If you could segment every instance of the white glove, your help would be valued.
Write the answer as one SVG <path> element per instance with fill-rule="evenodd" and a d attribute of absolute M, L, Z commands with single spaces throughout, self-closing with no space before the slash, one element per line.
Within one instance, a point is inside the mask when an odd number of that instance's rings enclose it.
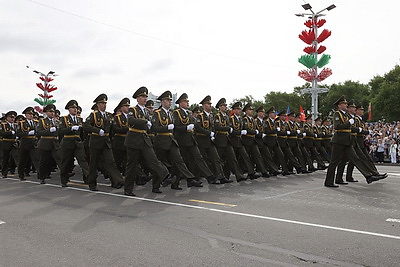
<path fill-rule="evenodd" d="M 153 124 L 149 121 L 147 121 L 147 125 L 148 129 L 150 129 L 152 125 Z"/>
<path fill-rule="evenodd" d="M 263 139 L 266 135 L 264 132 L 262 135 L 262 137 Z"/>
<path fill-rule="evenodd" d="M 362 128 L 360 126 L 359 128 L 359 132 L 361 133 L 362 132 Z"/>
<path fill-rule="evenodd" d="M 194 124 L 191 124 L 187 125 L 187 131 L 190 131 L 194 129 Z"/>
<path fill-rule="evenodd" d="M 104 132 L 105 133 L 103 129 L 100 129 L 99 134 L 100 136 L 104 136 Z"/>
<path fill-rule="evenodd" d="M 300 130 L 296 130 L 297 134 L 300 134 Z"/>
<path fill-rule="evenodd" d="M 50 130 L 51 133 L 52 131 L 52 133 L 56 131 L 58 129 L 56 127 L 52 127 L 48 130 Z"/>
<path fill-rule="evenodd" d="M 256 129 L 255 131 L 257 136 L 259 133 L 259 131 Z"/>
<path fill-rule="evenodd" d="M 28 135 L 35 135 L 35 130 L 30 130 L 28 133 Z"/>
<path fill-rule="evenodd" d="M 354 119 L 352 118 L 350 119 L 349 120 L 349 121 L 351 125 L 354 124 Z"/>
<path fill-rule="evenodd" d="M 241 130 L 241 135 L 247 135 L 247 130 Z"/>
<path fill-rule="evenodd" d="M 306 133 L 303 133 L 303 137 L 306 136 Z"/>
<path fill-rule="evenodd" d="M 210 137 L 213 138 L 215 134 L 214 132 L 210 132 Z"/>
<path fill-rule="evenodd" d="M 314 134 L 314 137 L 317 138 L 317 134 Z"/>
<path fill-rule="evenodd" d="M 233 128 L 229 128 L 229 133 L 232 133 L 233 132 Z"/>
<path fill-rule="evenodd" d="M 15 131 L 13 130 L 11 132 L 13 136 L 15 133 Z"/>
<path fill-rule="evenodd" d="M 211 137 L 211 141 L 214 141 L 215 139 L 215 137 Z"/>
<path fill-rule="evenodd" d="M 289 131 L 286 132 L 288 136 L 289 135 L 292 133 Z"/>
<path fill-rule="evenodd" d="M 174 128 L 174 124 L 170 124 L 167 126 L 168 130 L 173 130 Z"/>
<path fill-rule="evenodd" d="M 278 130 L 276 131 L 280 131 L 280 127 L 275 128 Z"/>
<path fill-rule="evenodd" d="M 77 125 L 75 125 L 71 127 L 71 130 L 74 131 L 78 131 L 79 130 L 79 126 Z"/>

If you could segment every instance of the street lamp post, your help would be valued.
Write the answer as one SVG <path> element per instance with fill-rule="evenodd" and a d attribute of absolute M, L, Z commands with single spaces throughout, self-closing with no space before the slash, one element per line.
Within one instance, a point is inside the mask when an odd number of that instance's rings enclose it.
<path fill-rule="evenodd" d="M 301 17 L 307 16 L 310 19 L 304 24 L 311 30 L 307 31 L 303 31 L 299 36 L 301 40 L 310 45 L 303 50 L 309 55 L 303 55 L 298 61 L 309 68 L 299 72 L 299 76 L 309 82 L 311 82 L 311 87 L 301 90 L 302 94 L 310 93 L 312 99 L 311 108 L 313 120 L 318 116 L 318 94 L 323 93 L 328 91 L 328 89 L 318 87 L 318 82 L 323 80 L 330 76 L 333 72 L 328 68 L 324 68 L 319 74 L 317 69 L 329 63 L 330 56 L 324 54 L 319 60 L 317 55 L 322 53 L 326 50 L 326 46 L 319 46 L 320 43 L 330 36 L 331 31 L 323 30 L 319 36 L 318 33 L 318 29 L 327 21 L 323 19 L 319 21 L 319 17 L 326 16 L 321 12 L 333 10 L 337 6 L 332 5 L 316 13 L 312 9 L 311 5 L 307 3 L 301 6 L 307 11 L 312 13 L 300 13 L 294 15 Z"/>

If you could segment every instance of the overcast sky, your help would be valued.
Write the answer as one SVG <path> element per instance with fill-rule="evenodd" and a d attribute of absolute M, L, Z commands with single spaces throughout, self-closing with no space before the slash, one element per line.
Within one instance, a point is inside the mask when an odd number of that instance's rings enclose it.
<path fill-rule="evenodd" d="M 223 96 L 230 102 L 235 98 L 251 95 L 260 100 L 270 91 L 292 92 L 294 87 L 305 83 L 297 74 L 299 70 L 306 69 L 296 60 L 305 53 L 301 50 L 307 45 L 298 38 L 298 33 L 307 28 L 302 24 L 307 20 L 293 15 L 304 11 L 301 6 L 305 2 L 298 0 L 281 0 L 277 1 L 255 0 L 242 1 L 232 0 L 114 0 L 110 1 L 96 0 L 0 0 L 0 34 L 1 112 L 15 110 L 19 113 L 27 106 L 35 106 L 34 98 L 42 91 L 34 85 L 39 80 L 37 75 L 24 66 L 28 65 L 42 72 L 54 71 L 60 75 L 53 82 L 59 89 L 53 93 L 58 108 L 65 114 L 64 106 L 69 99 L 76 99 L 83 108 L 86 115 L 95 97 L 101 93 L 106 93 L 109 97 L 108 111 L 112 111 L 122 97 L 131 97 L 134 91 L 141 86 L 145 86 L 156 95 L 168 90 L 178 94 L 187 92 L 191 103 L 199 102 L 207 93 L 211 95 L 214 104 Z M 400 2 L 391 0 L 352 0 L 310 1 L 315 12 L 335 3 L 338 8 L 325 13 L 327 22 L 323 27 L 332 31 L 332 35 L 323 43 L 327 48 L 326 53 L 332 56 L 331 63 L 326 66 L 333 70 L 333 75 L 324 81 L 328 84 L 343 82 L 349 79 L 366 83 L 375 75 L 383 75 L 400 62 L 399 12 Z"/>

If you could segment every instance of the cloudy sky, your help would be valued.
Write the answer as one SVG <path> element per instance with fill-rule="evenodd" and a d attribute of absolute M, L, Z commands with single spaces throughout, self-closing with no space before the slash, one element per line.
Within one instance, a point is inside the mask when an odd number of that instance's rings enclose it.
<path fill-rule="evenodd" d="M 198 102 L 209 93 L 215 103 L 223 96 L 230 102 L 235 98 L 251 95 L 259 99 L 272 90 L 289 92 L 305 82 L 297 76 L 298 71 L 305 68 L 296 61 L 303 53 L 304 43 L 298 39 L 298 34 L 305 29 L 304 19 L 293 15 L 304 11 L 301 6 L 305 1 L 295 0 L 266 1 L 262 0 L 146 0 L 108 0 L 0 0 L 0 33 L 1 113 L 13 109 L 19 113 L 27 106 L 35 105 L 33 99 L 41 92 L 35 85 L 39 77 L 26 65 L 43 72 L 54 71 L 59 74 L 54 83 L 59 89 L 53 93 L 58 108 L 64 112 L 63 108 L 68 100 L 75 98 L 87 113 L 95 96 L 105 92 L 109 97 L 109 108 L 111 112 L 123 97 L 131 97 L 134 91 L 141 86 L 145 86 L 156 95 L 168 90 L 179 95 L 184 92 L 188 93 L 192 103 Z M 349 79 L 366 83 L 375 75 L 383 75 L 400 62 L 399 12 L 400 2 L 391 0 L 374 1 L 370 0 L 314 0 L 309 2 L 317 12 L 334 3 L 338 8 L 325 13 L 327 22 L 323 27 L 332 31 L 332 36 L 323 43 L 327 48 L 326 54 L 332 55 L 331 63 L 327 66 L 333 70 L 333 75 L 324 82 L 328 84 L 342 82 Z"/>

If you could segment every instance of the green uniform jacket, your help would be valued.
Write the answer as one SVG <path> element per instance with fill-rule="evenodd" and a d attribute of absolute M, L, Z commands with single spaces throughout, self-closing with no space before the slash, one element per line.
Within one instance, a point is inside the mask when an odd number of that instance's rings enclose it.
<path fill-rule="evenodd" d="M 296 123 L 289 120 L 287 123 L 287 131 L 290 131 L 290 133 L 287 137 L 287 140 L 288 144 L 292 146 L 293 145 L 298 142 L 297 141 L 298 135 L 297 130 L 299 130 L 299 128 L 297 124 Z"/>
<path fill-rule="evenodd" d="M 130 108 L 128 119 L 129 130 L 126 137 L 125 142 L 125 146 L 134 149 L 143 149 L 147 147 L 153 147 L 152 142 L 150 138 L 147 133 L 148 129 L 148 119 L 146 115 L 142 109 L 137 105 L 134 107 Z"/>
<path fill-rule="evenodd" d="M 112 127 L 114 135 L 113 134 L 112 141 L 112 147 L 113 149 L 122 150 L 126 150 L 125 144 L 125 139 L 129 130 L 128 122 L 128 118 L 126 115 L 122 114 L 118 114 L 114 116 L 113 127 Z"/>
<path fill-rule="evenodd" d="M 277 139 L 280 146 L 282 148 L 287 146 L 287 133 L 288 129 L 285 121 L 280 121 L 282 120 L 278 119 L 276 120 L 275 121 L 275 125 L 280 128 L 280 131 L 277 131 Z"/>
<path fill-rule="evenodd" d="M 17 132 L 17 136 L 19 137 L 20 141 L 20 149 L 24 149 L 27 150 L 35 148 L 37 144 L 36 129 L 38 122 L 37 120 L 31 120 L 32 126 L 27 120 L 23 120 L 19 122 Z M 35 135 L 30 135 L 28 134 L 31 130 L 35 130 Z"/>
<path fill-rule="evenodd" d="M 58 131 L 57 124 L 55 120 L 55 118 L 53 122 L 48 118 L 43 118 L 39 120 L 37 128 L 37 134 L 40 138 L 37 145 L 37 148 L 42 150 L 51 151 L 53 148 L 57 150 L 61 147 L 60 146 L 58 139 Z M 56 126 L 57 130 L 54 132 L 50 132 L 50 128 L 51 128 Z"/>
<path fill-rule="evenodd" d="M 214 144 L 219 147 L 224 147 L 228 146 L 229 143 L 230 145 L 229 134 L 230 132 L 232 128 L 231 128 L 228 116 L 227 115 L 220 112 L 218 112 L 215 116 L 214 121 L 215 137 Z"/>
<path fill-rule="evenodd" d="M 105 116 L 102 115 L 100 111 L 93 111 L 86 120 L 84 124 L 84 131 L 90 134 L 89 147 L 95 149 L 100 149 L 111 148 L 111 143 L 109 133 L 110 135 L 111 128 L 113 121 L 113 116 L 110 112 L 105 112 Z M 102 128 L 105 134 L 101 137 L 99 133 Z"/>
<path fill-rule="evenodd" d="M 1 135 L 3 139 L 3 143 L 2 148 L 4 150 L 8 150 L 12 148 L 10 147 L 14 147 L 17 148 L 16 135 L 17 137 L 17 125 L 15 124 L 11 124 L 14 126 L 11 126 L 8 122 L 4 122 L 2 123 L 1 124 L 0 135 Z M 14 134 L 11 132 L 14 131 Z"/>
<path fill-rule="evenodd" d="M 362 148 L 365 146 L 364 141 L 365 135 L 368 135 L 369 133 L 369 132 L 366 126 L 361 117 L 357 116 L 355 116 L 355 126 L 361 128 L 362 130 L 361 132 L 357 133 L 357 143 L 360 148 Z"/>
<path fill-rule="evenodd" d="M 242 139 L 241 136 L 241 132 L 243 128 L 243 122 L 241 117 L 238 117 L 234 115 L 231 115 L 229 121 L 232 126 L 233 130 L 231 134 L 230 135 L 230 139 L 231 143 L 234 148 L 239 148 L 243 147 Z"/>
<path fill-rule="evenodd" d="M 181 109 L 178 109 L 173 112 L 174 130 L 174 134 L 179 146 L 184 147 L 197 146 L 197 143 L 194 137 L 194 130 L 187 130 L 187 126 L 190 124 L 194 124 L 195 120 L 191 115 L 189 111 L 187 112 L 184 110 L 180 108 Z"/>
<path fill-rule="evenodd" d="M 212 144 L 211 137 L 210 135 L 212 131 L 214 133 L 212 117 L 211 119 L 212 114 L 208 115 L 204 112 L 203 112 L 198 115 L 195 125 L 195 130 L 196 132 L 195 137 L 199 147 L 205 148 L 209 148 Z"/>
<path fill-rule="evenodd" d="M 161 108 L 155 111 L 153 116 L 152 117 L 152 125 L 151 130 L 155 132 L 156 136 L 154 138 L 154 146 L 155 148 L 159 148 L 164 150 L 168 150 L 171 146 L 173 144 L 177 145 L 178 147 L 178 143 L 176 140 L 173 135 L 173 130 L 168 130 L 168 126 L 169 124 L 173 124 L 171 115 Z"/>
<path fill-rule="evenodd" d="M 305 122 L 303 126 L 303 132 L 306 133 L 306 134 L 303 139 L 303 144 L 304 142 L 305 147 L 310 148 L 314 146 L 314 135 L 313 126 L 310 124 L 306 122 Z"/>
<path fill-rule="evenodd" d="M 351 125 L 349 121 L 349 118 L 345 112 L 340 111 L 336 111 L 333 115 L 333 127 L 335 131 L 333 136 L 332 139 L 332 143 L 341 145 L 350 146 L 351 144 L 350 134 L 351 130 Z"/>
<path fill-rule="evenodd" d="M 256 144 L 255 136 L 257 132 L 255 122 L 253 117 L 245 116 L 244 116 L 242 120 L 243 121 L 243 125 L 242 129 L 247 131 L 247 134 L 242 136 L 242 141 L 245 146 L 250 146 L 254 144 Z"/>
<path fill-rule="evenodd" d="M 277 136 L 277 131 L 275 121 L 270 118 L 266 118 L 268 119 L 265 119 L 265 125 L 264 132 L 266 135 L 263 140 L 269 147 L 273 147 L 278 145 Z"/>
<path fill-rule="evenodd" d="M 74 149 L 76 145 L 81 146 L 83 146 L 81 136 L 83 129 L 83 119 L 79 117 L 76 116 L 76 123 L 69 114 L 60 118 L 59 133 L 62 136 L 61 145 L 63 147 Z M 79 130 L 75 131 L 74 131 L 70 128 L 73 126 L 80 126 Z"/>

